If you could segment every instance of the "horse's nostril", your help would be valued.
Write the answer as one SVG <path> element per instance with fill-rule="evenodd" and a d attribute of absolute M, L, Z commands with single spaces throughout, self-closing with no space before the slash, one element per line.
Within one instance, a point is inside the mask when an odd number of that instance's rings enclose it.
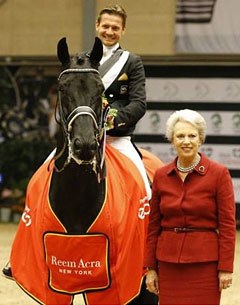
<path fill-rule="evenodd" d="M 80 148 L 84 145 L 82 145 L 80 140 L 79 139 L 75 139 L 74 142 L 74 146 L 76 150 L 82 149 Z"/>
<path fill-rule="evenodd" d="M 90 160 L 96 155 L 97 147 L 97 143 L 95 140 L 91 141 L 88 138 L 88 141 L 82 141 L 79 139 L 75 139 L 73 142 L 73 154 L 82 160 Z"/>
<path fill-rule="evenodd" d="M 97 148 L 97 143 L 94 139 L 94 141 L 82 141 L 79 139 L 75 139 L 74 142 L 74 147 L 77 151 L 78 150 L 82 149 L 86 147 L 90 150 L 94 150 L 94 152 Z"/>
<path fill-rule="evenodd" d="M 93 151 L 96 151 L 97 147 L 97 143 L 98 142 L 94 141 L 89 145 L 89 149 Z"/>

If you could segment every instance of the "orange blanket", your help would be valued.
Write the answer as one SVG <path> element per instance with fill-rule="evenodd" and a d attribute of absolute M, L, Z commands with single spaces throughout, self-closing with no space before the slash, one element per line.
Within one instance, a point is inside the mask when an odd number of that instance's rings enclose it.
<path fill-rule="evenodd" d="M 108 305 L 119 305 L 126 304 L 139 293 L 142 277 L 142 272 L 141 268 L 143 259 L 145 231 L 149 212 L 149 205 L 145 199 L 145 188 L 141 176 L 132 162 L 126 157 L 108 145 L 106 149 L 107 177 L 107 196 L 100 213 L 90 228 L 86 235 L 77 236 L 68 235 L 64 227 L 56 217 L 50 206 L 48 195 L 52 172 L 47 170 L 49 163 L 43 164 L 33 176 L 28 186 L 25 209 L 20 222 L 12 248 L 10 261 L 14 279 L 28 294 L 41 304 L 48 305 L 69 305 L 73 302 L 73 294 L 83 292 L 87 304 Z M 154 166 L 162 164 L 157 162 Z"/>

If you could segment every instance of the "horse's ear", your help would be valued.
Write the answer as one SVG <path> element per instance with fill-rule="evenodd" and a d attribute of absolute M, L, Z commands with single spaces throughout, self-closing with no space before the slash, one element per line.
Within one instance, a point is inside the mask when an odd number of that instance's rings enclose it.
<path fill-rule="evenodd" d="M 70 63 L 70 57 L 68 49 L 68 45 L 67 44 L 65 36 L 64 38 L 60 39 L 57 46 L 57 52 L 58 58 L 62 64 L 64 66 L 65 66 Z"/>
<path fill-rule="evenodd" d="M 99 63 L 103 55 L 103 46 L 101 41 L 97 36 L 95 39 L 95 42 L 92 50 L 90 56 L 90 60 L 94 62 Z"/>

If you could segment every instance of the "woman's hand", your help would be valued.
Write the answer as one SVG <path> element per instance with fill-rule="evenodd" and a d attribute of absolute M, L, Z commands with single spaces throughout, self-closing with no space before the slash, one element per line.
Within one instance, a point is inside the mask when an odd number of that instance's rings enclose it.
<path fill-rule="evenodd" d="M 219 290 L 221 291 L 223 289 L 229 288 L 232 284 L 232 273 L 229 272 L 219 271 L 219 276 L 218 274 L 219 280 Z"/>
<path fill-rule="evenodd" d="M 146 287 L 147 287 L 146 289 L 150 292 L 156 294 L 157 296 L 159 291 L 158 288 L 158 277 L 157 272 L 153 269 L 151 269 L 147 271 L 146 276 Z"/>

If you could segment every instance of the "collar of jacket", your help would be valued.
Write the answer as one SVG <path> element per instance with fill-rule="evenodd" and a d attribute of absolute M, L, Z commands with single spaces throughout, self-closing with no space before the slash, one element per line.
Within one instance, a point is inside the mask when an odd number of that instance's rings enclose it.
<path fill-rule="evenodd" d="M 115 44 L 114 46 L 108 47 L 103 44 L 103 54 L 107 55 L 107 54 L 111 53 L 111 54 L 116 51 L 116 50 L 120 48 L 120 47 L 119 43 Z"/>
<path fill-rule="evenodd" d="M 201 157 L 199 164 L 192 170 L 195 171 L 201 175 L 205 175 L 209 167 L 209 163 L 210 163 L 208 158 L 203 153 L 199 153 Z M 176 167 L 177 161 L 177 157 L 168 165 L 167 174 L 169 175 L 174 172 L 177 172 L 177 165 Z"/>

